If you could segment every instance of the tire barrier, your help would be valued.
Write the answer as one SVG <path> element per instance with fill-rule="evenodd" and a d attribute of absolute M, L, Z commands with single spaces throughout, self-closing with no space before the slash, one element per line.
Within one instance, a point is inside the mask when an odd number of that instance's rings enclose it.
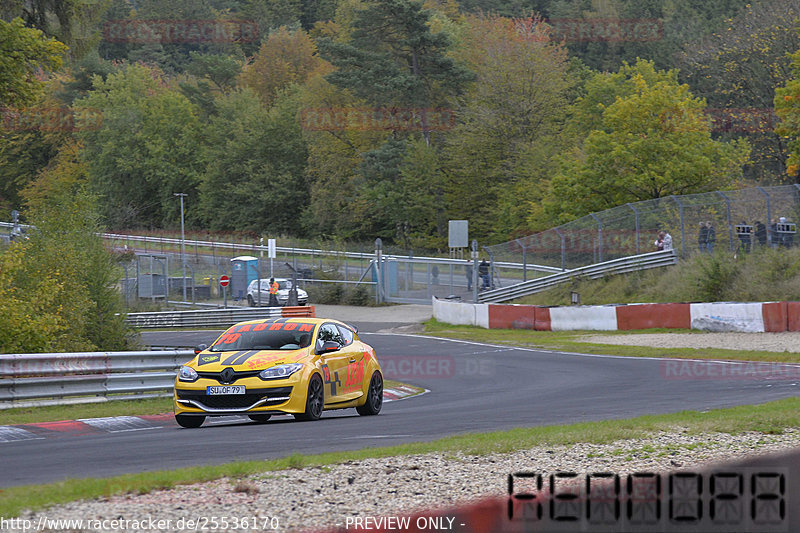
<path fill-rule="evenodd" d="M 599 331 L 632 330 L 656 328 L 675 329 L 689 329 L 720 332 L 771 332 L 800 331 L 800 302 L 764 302 L 748 303 L 730 302 L 637 304 L 617 305 L 553 307 L 527 305 L 475 304 L 446 301 L 433 298 L 433 317 L 441 322 L 457 325 L 471 325 L 491 329 L 528 329 L 542 331 L 594 330 Z"/>

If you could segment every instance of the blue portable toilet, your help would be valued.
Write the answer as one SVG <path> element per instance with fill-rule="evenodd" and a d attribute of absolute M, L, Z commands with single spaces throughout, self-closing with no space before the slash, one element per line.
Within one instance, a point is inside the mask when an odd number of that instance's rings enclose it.
<path fill-rule="evenodd" d="M 249 283 L 254 280 L 258 279 L 259 264 L 258 264 L 259 258 L 251 256 L 239 256 L 232 259 L 231 293 L 234 299 L 244 299 Z"/>

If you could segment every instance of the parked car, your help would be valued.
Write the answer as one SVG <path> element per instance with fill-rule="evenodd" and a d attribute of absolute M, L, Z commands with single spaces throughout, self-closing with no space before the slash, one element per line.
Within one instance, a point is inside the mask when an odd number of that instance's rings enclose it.
<path fill-rule="evenodd" d="M 336 320 L 319 318 L 273 318 L 244 322 L 234 325 L 217 338 L 211 346 L 200 345 L 195 348 L 195 357 L 180 368 L 175 380 L 173 404 L 176 421 L 181 427 L 199 427 L 208 416 L 245 415 L 255 422 L 267 422 L 273 414 L 291 414 L 299 420 L 318 420 L 325 410 L 355 408 L 360 415 L 377 415 L 381 410 L 383 399 L 383 376 L 374 349 L 359 339 L 356 328 Z"/>
<path fill-rule="evenodd" d="M 269 305 L 269 279 L 263 279 L 259 280 L 254 280 L 249 284 L 247 291 L 247 301 L 249 306 L 253 307 L 259 305 L 259 296 L 258 291 L 259 281 L 261 286 L 260 305 L 265 306 Z M 279 287 L 277 295 L 278 302 L 280 306 L 286 306 L 289 298 L 289 292 L 292 287 L 292 280 L 281 278 L 274 278 Z M 298 305 L 303 306 L 307 304 L 308 300 L 308 293 L 302 289 L 298 288 L 297 291 Z"/>

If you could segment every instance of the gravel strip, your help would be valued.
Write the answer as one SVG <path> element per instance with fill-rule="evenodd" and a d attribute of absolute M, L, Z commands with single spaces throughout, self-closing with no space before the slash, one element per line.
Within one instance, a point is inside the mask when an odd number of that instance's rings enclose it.
<path fill-rule="evenodd" d="M 681 333 L 639 334 L 621 335 L 590 335 L 575 337 L 577 341 L 590 343 L 653 347 L 660 348 L 716 348 L 736 350 L 784 352 L 800 353 L 800 332 L 764 333 L 748 333 L 730 332 L 720 333 L 710 332 L 697 334 Z"/>
<path fill-rule="evenodd" d="M 226 518 L 230 526 L 236 518 L 242 523 L 245 517 L 257 517 L 259 532 L 270 528 L 262 528 L 264 520 L 275 516 L 279 531 L 298 531 L 344 524 L 347 517 L 395 516 L 425 509 L 446 507 L 490 496 L 505 496 L 507 474 L 522 470 L 534 470 L 541 473 L 613 471 L 622 475 L 636 471 L 666 471 L 681 468 L 688 469 L 750 455 L 786 450 L 800 445 L 800 430 L 789 429 L 781 435 L 769 435 L 753 432 L 737 435 L 718 433 L 691 434 L 684 430 L 676 429 L 641 439 L 620 441 L 605 445 L 541 446 L 513 453 L 478 456 L 440 453 L 354 461 L 345 464 L 262 473 L 237 480 L 227 479 L 178 487 L 142 495 L 128 495 L 69 503 L 22 516 L 38 522 L 41 515 L 49 519 L 116 520 L 145 520 L 149 518 L 171 521 L 172 527 L 160 531 L 178 531 L 178 520 Z M 229 528 L 224 531 L 254 530 L 252 521 L 244 528 Z M 100 529 L 82 528 L 74 531 L 96 531 Z"/>

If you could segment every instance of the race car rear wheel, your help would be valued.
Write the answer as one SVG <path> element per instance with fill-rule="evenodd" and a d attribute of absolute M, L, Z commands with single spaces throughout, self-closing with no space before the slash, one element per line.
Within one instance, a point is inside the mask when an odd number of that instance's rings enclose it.
<path fill-rule="evenodd" d="M 251 420 L 256 422 L 263 423 L 267 422 L 271 417 L 271 415 L 269 414 L 258 414 L 254 415 L 248 415 L 248 416 Z"/>
<path fill-rule="evenodd" d="M 365 416 L 372 415 L 377 415 L 380 411 L 382 407 L 383 397 L 383 382 L 380 372 L 374 372 L 370 381 L 366 403 L 362 406 L 356 408 L 358 413 Z"/>
<path fill-rule="evenodd" d="M 295 418 L 299 420 L 308 421 L 318 420 L 322 414 L 324 403 L 324 394 L 322 381 L 318 374 L 313 374 L 309 381 L 305 413 L 299 414 L 294 414 Z"/>
<path fill-rule="evenodd" d="M 196 428 L 200 427 L 203 423 L 206 417 L 204 416 L 179 415 L 175 415 L 175 419 L 180 426 L 186 428 Z"/>

